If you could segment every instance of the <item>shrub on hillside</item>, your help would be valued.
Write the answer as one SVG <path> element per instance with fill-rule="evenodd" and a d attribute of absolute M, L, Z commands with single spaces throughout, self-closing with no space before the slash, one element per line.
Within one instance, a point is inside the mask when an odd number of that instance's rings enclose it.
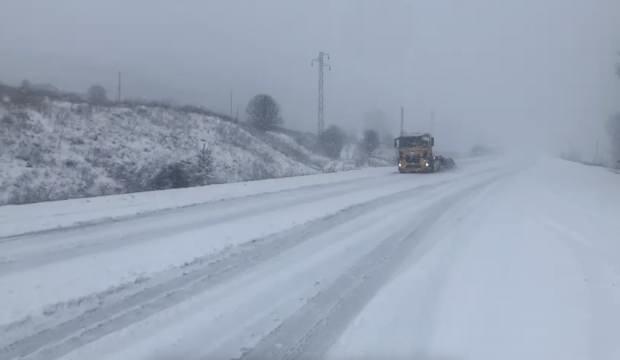
<path fill-rule="evenodd" d="M 204 144 L 199 152 L 195 166 L 190 167 L 191 182 L 193 186 L 197 186 L 208 185 L 213 176 L 214 161 L 213 159 L 211 150 Z"/>
<path fill-rule="evenodd" d="M 182 188 L 190 186 L 190 176 L 184 167 L 183 163 L 179 162 L 166 165 L 158 171 L 154 178 L 150 182 L 149 187 L 154 190 L 160 190 L 178 188 Z"/>
<path fill-rule="evenodd" d="M 147 186 L 149 189 L 158 190 L 208 185 L 212 179 L 213 165 L 213 159 L 210 151 L 205 145 L 199 153 L 197 157 L 193 159 L 166 164 L 152 177 Z"/>
<path fill-rule="evenodd" d="M 11 192 L 7 201 L 7 204 L 17 205 L 33 203 L 54 200 L 50 196 L 50 192 L 47 186 L 43 184 L 38 184 L 34 186 L 29 187 L 22 185 L 15 188 L 13 192 Z"/>
<path fill-rule="evenodd" d="M 257 162 L 253 162 L 250 166 L 249 171 L 250 169 L 250 179 L 248 180 L 260 180 L 272 178 L 274 177 L 273 173 L 266 167 L 264 163 Z"/>
<path fill-rule="evenodd" d="M 92 195 L 93 185 L 95 184 L 96 174 L 89 168 L 76 163 L 76 165 L 62 171 L 36 168 L 29 169 L 21 174 L 12 185 L 9 191 L 7 202 L 9 204 L 22 204 L 65 199 L 69 197 L 82 197 Z"/>

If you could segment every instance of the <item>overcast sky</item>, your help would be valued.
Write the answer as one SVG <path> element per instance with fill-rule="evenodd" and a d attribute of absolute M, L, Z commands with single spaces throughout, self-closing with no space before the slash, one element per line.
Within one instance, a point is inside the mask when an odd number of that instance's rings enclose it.
<path fill-rule="evenodd" d="M 316 69 L 309 64 L 321 49 L 330 53 L 333 70 L 326 75 L 327 122 L 358 130 L 364 127 L 363 113 L 379 109 L 389 117 L 387 127 L 396 135 L 400 104 L 406 107 L 408 131 L 435 131 L 438 143 L 466 146 L 478 141 L 506 143 L 527 141 L 536 144 L 552 144 L 555 149 L 577 141 L 579 149 L 591 149 L 607 117 L 620 107 L 620 83 L 612 71 L 620 46 L 620 0 L 256 0 L 0 0 L 0 81 L 15 84 L 26 78 L 35 83 L 50 83 L 67 90 L 83 92 L 92 83 L 102 83 L 114 97 L 117 70 L 124 72 L 124 94 L 131 97 L 164 98 L 203 105 L 224 112 L 229 112 L 229 92 L 233 90 L 235 106 L 243 113 L 249 97 L 257 93 L 271 93 L 282 106 L 284 118 L 289 127 L 314 131 L 316 127 Z M 437 114 L 434 125 L 429 121 L 432 110 Z"/>

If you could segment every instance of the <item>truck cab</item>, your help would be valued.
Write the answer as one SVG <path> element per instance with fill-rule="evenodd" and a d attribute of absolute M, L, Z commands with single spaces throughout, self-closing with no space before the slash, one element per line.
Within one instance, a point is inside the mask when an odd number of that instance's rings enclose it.
<path fill-rule="evenodd" d="M 426 134 L 408 135 L 404 135 L 399 137 L 394 140 L 394 145 L 398 152 L 398 168 L 400 173 L 429 172 L 434 172 L 438 170 L 439 163 L 436 159 L 433 153 L 434 137 L 427 133 Z"/>

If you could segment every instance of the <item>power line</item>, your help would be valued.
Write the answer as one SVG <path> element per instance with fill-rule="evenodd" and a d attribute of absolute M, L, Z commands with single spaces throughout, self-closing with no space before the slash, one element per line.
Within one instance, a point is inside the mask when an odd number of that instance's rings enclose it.
<path fill-rule="evenodd" d="M 325 109 L 324 90 L 324 68 L 331 70 L 331 66 L 326 60 L 330 60 L 329 54 L 321 51 L 318 57 L 312 60 L 311 65 L 318 63 L 318 111 L 317 115 L 318 125 L 318 135 L 321 135 L 323 133 L 325 125 L 324 116 Z"/>

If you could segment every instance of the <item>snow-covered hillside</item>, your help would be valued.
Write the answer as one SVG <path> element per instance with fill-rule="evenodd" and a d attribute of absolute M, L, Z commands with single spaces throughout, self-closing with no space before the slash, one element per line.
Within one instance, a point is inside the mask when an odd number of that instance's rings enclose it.
<path fill-rule="evenodd" d="M 46 99 L 35 104 L 15 105 L 6 95 L 0 103 L 0 204 L 23 203 L 88 196 L 94 196 L 166 188 L 312 174 L 322 172 L 330 164 L 330 160 L 312 151 L 298 141 L 301 136 L 295 137 L 289 132 L 260 132 L 247 126 L 195 111 L 153 106 L 94 106 L 89 104 Z"/>

